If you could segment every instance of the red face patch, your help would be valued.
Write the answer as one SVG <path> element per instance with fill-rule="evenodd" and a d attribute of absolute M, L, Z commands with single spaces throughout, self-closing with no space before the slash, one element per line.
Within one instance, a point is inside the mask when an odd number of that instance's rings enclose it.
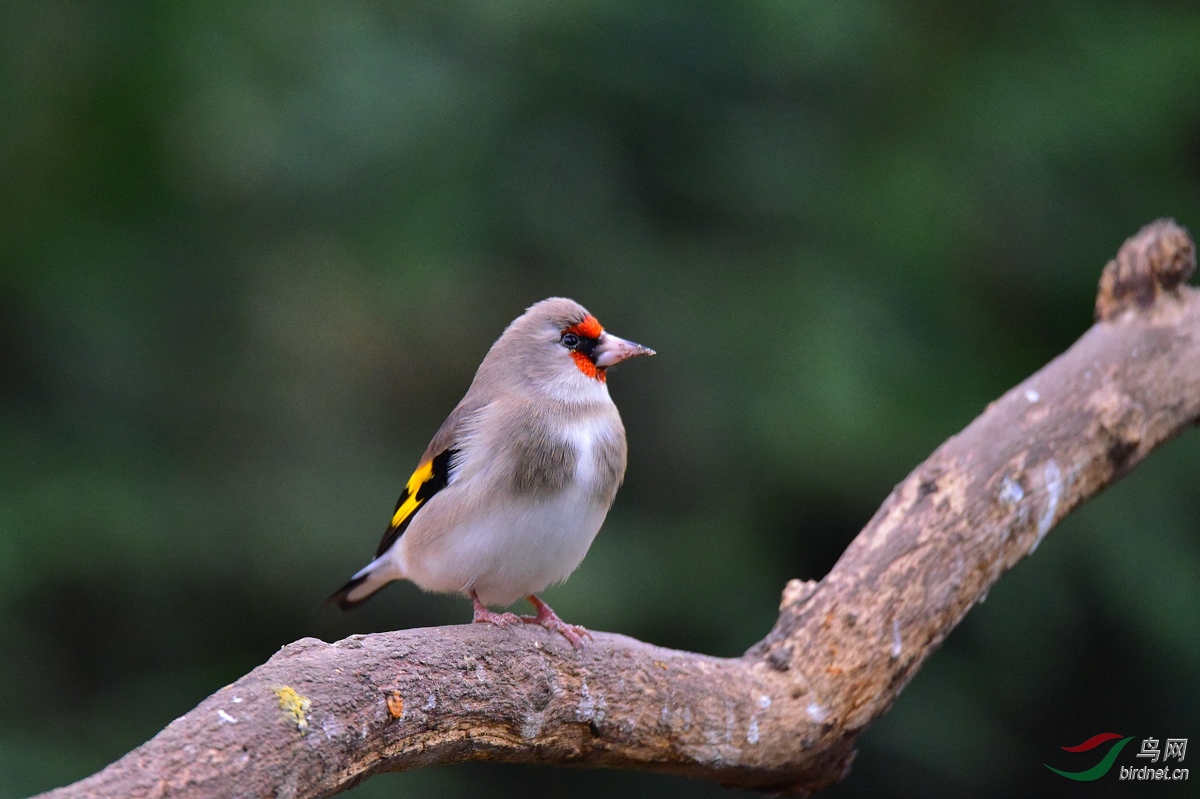
<path fill-rule="evenodd" d="M 598 367 L 583 353 L 575 351 L 570 353 L 579 371 L 589 378 L 595 379 L 603 383 L 606 381 L 606 369 Z"/>
<path fill-rule="evenodd" d="M 589 314 L 580 322 L 566 328 L 562 331 L 563 335 L 572 334 L 584 340 L 590 340 L 594 346 L 594 340 L 599 338 L 603 332 L 603 328 L 595 317 Z M 571 355 L 578 369 L 587 377 L 598 380 L 603 383 L 606 379 L 604 367 L 597 367 L 590 356 L 591 350 L 590 345 L 585 351 L 573 350 Z"/>
<path fill-rule="evenodd" d="M 580 322 L 567 328 L 564 332 L 570 332 L 585 338 L 591 339 L 598 338 L 603 332 L 603 328 L 596 318 L 589 314 Z"/>

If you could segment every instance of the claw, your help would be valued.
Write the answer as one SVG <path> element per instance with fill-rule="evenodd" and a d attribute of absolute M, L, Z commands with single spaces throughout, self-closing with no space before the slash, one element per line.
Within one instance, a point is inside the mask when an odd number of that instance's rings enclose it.
<path fill-rule="evenodd" d="M 523 618 L 510 612 L 498 613 L 490 610 L 482 604 L 475 591 L 471 591 L 470 595 L 474 603 L 473 623 L 489 623 L 504 629 L 523 622 Z"/>
<path fill-rule="evenodd" d="M 584 644 L 584 638 L 592 639 L 590 632 L 581 626 L 566 623 L 556 614 L 550 606 L 533 594 L 526 598 L 533 604 L 537 612 L 537 616 L 522 616 L 518 617 L 523 623 L 532 624 L 537 624 L 553 632 L 557 632 L 564 636 L 576 649 L 581 649 Z"/>

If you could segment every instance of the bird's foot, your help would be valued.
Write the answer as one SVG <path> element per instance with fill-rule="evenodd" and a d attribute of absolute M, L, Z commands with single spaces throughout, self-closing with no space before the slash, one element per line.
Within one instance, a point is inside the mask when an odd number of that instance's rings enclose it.
<path fill-rule="evenodd" d="M 550 606 L 533 594 L 526 598 L 533 604 L 537 612 L 537 616 L 523 616 L 517 617 L 523 622 L 529 624 L 537 624 L 549 630 L 560 633 L 577 649 L 583 648 L 584 638 L 591 639 L 592 637 L 589 631 L 582 626 L 569 624 L 563 621 Z"/>
<path fill-rule="evenodd" d="M 472 591 L 470 595 L 474 603 L 473 623 L 490 623 L 503 629 L 523 622 L 523 618 L 510 612 L 498 613 L 490 610 L 482 604 L 476 593 Z"/>

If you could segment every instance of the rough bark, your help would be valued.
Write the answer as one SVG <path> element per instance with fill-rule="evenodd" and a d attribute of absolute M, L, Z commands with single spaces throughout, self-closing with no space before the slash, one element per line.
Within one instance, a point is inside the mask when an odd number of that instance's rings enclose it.
<path fill-rule="evenodd" d="M 766 638 L 738 659 L 722 659 L 660 648 L 618 635 L 599 633 L 582 652 L 540 628 L 505 630 L 483 625 L 421 629 L 352 637 L 332 645 L 308 638 L 286 646 L 261 667 L 212 695 L 147 743 L 88 779 L 44 795 L 55 797 L 311 797 L 335 794 L 376 773 L 472 759 L 654 769 L 756 789 L 800 793 L 820 790 L 844 776 L 852 760 L 857 736 L 888 709 L 918 668 L 997 579 L 1035 549 L 1056 522 L 1139 463 L 1150 451 L 1200 420 L 1200 292 L 1182 285 L 1194 268 L 1194 245 L 1185 230 L 1161 220 L 1132 237 L 1102 273 L 1095 325 L 1068 351 L 997 400 L 900 483 L 827 576 L 818 583 L 788 583 L 777 622 Z"/>

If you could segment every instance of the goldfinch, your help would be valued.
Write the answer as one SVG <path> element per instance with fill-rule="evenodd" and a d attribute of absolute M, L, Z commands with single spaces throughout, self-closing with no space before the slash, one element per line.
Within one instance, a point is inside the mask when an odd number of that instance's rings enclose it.
<path fill-rule="evenodd" d="M 407 579 L 426 591 L 464 594 L 474 600 L 474 622 L 499 625 L 534 623 L 560 633 L 578 648 L 588 633 L 583 627 L 565 623 L 535 594 L 565 579 L 578 567 L 605 519 L 625 472 L 627 449 L 624 427 L 606 386 L 606 368 L 632 357 L 655 354 L 653 350 L 611 335 L 582 305 L 565 298 L 549 298 L 531 306 L 507 328 L 486 354 L 467 392 L 436 433 L 403 490 L 374 559 L 329 598 L 345 610 L 362 602 L 393 580 Z M 535 617 L 492 612 L 487 605 L 508 606 L 524 596 L 536 609 Z"/>

